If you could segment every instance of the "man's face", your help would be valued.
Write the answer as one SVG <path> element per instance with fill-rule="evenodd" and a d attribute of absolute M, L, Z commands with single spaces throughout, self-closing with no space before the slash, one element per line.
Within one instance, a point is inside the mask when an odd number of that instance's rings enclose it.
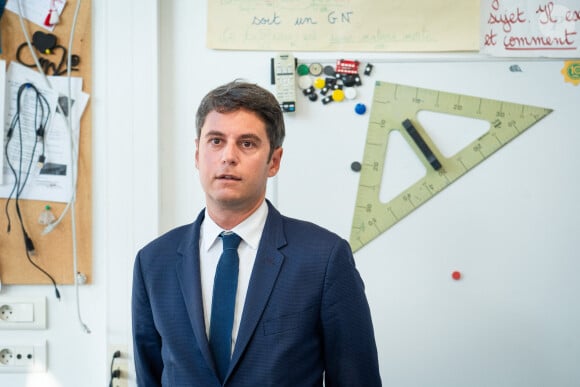
<path fill-rule="evenodd" d="M 229 113 L 220 113 L 213 111 L 207 115 L 199 137 L 196 141 L 195 162 L 200 174 L 200 180 L 206 195 L 206 204 L 209 211 L 225 211 L 245 212 L 252 211 L 260 205 L 265 196 L 268 177 L 275 176 L 279 170 L 282 153 L 282 148 L 275 149 L 270 160 L 269 157 L 270 147 L 264 123 L 255 113 L 244 110 L 240 110 Z"/>

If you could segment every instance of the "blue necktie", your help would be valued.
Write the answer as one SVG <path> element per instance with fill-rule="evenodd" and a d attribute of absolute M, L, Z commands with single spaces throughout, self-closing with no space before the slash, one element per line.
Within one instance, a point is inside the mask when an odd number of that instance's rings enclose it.
<path fill-rule="evenodd" d="M 241 239 L 237 234 L 229 232 L 220 234 L 223 244 L 223 251 L 217 266 L 214 283 L 211 315 L 209 344 L 217 367 L 219 379 L 223 382 L 229 366 L 231 355 L 232 333 L 236 295 L 238 279 L 238 272 L 239 260 L 237 249 Z"/>

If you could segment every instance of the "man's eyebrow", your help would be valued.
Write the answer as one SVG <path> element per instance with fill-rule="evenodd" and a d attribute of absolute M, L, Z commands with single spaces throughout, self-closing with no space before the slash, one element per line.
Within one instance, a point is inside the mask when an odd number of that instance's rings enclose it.
<path fill-rule="evenodd" d="M 216 130 L 210 130 L 204 134 L 204 137 L 213 136 L 222 136 L 225 135 L 221 132 Z"/>
<path fill-rule="evenodd" d="M 244 134 L 240 136 L 240 139 L 244 139 L 245 140 L 249 139 L 260 142 L 261 141 L 260 137 L 254 134 L 248 133 L 250 134 Z"/>
<path fill-rule="evenodd" d="M 255 142 L 262 142 L 262 140 L 258 135 L 251 133 L 247 133 L 245 134 L 241 134 L 238 138 L 238 140 L 252 140 Z M 211 137 L 224 137 L 225 135 L 224 133 L 218 130 L 210 130 L 202 136 L 206 138 Z"/>

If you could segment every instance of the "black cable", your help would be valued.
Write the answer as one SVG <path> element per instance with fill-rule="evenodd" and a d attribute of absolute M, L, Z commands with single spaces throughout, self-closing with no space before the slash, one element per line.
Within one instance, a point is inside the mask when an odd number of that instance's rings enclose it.
<path fill-rule="evenodd" d="M 8 221 L 7 233 L 11 231 L 11 221 L 8 210 L 9 203 L 13 196 L 16 210 L 24 241 L 26 255 L 29 262 L 52 282 L 57 299 L 60 299 L 60 294 L 55 280 L 47 271 L 42 268 L 31 259 L 31 254 L 34 254 L 34 245 L 25 227 L 20 206 L 20 197 L 30 176 L 34 158 L 39 140 L 42 142 L 42 152 L 41 156 L 44 157 L 44 143 L 45 129 L 50 117 L 50 107 L 47 100 L 33 84 L 29 83 L 25 83 L 20 86 L 17 94 L 16 111 L 7 134 L 7 140 L 5 146 L 5 154 L 8 165 L 14 178 L 14 185 L 6 202 L 5 211 Z M 23 166 L 24 152 L 22 124 L 20 117 L 21 113 L 21 102 L 22 94 L 27 89 L 31 89 L 36 93 L 34 118 L 35 138 L 28 163 L 23 179 Z M 9 156 L 9 145 L 13 137 L 14 129 L 18 129 L 19 147 L 19 168 L 17 172 Z"/>
<path fill-rule="evenodd" d="M 110 378 L 109 387 L 113 387 L 113 380 L 116 378 L 120 378 L 121 376 L 121 372 L 119 369 L 115 370 L 113 369 L 114 367 L 115 359 L 120 358 L 122 353 L 118 350 L 113 353 L 113 354 L 111 362 L 110 371 Z"/>
<path fill-rule="evenodd" d="M 15 114 L 12 121 L 9 129 L 6 135 L 7 139 L 5 145 L 4 153 L 6 158 L 9 165 L 11 165 L 8 156 L 8 149 L 13 133 L 15 127 L 19 119 L 19 115 Z M 5 206 L 5 213 L 7 220 L 7 232 L 10 233 L 11 229 L 11 220 L 10 215 L 8 210 L 10 201 L 17 187 L 17 184 L 14 184 L 12 189 L 6 201 Z M 13 171 L 11 166 L 11 170 Z"/>
<path fill-rule="evenodd" d="M 52 282 L 55 292 L 55 294 L 56 298 L 60 300 L 60 293 L 57 286 L 56 282 L 52 276 L 46 271 L 37 264 L 31 259 L 30 253 L 27 246 L 26 250 L 26 255 L 28 260 L 34 267 L 45 275 Z M 25 239 L 25 244 L 28 246 L 29 243 L 32 244 L 32 241 L 26 234 Z"/>
<path fill-rule="evenodd" d="M 68 50 L 64 46 L 57 44 L 52 48 L 51 53 L 56 56 L 56 49 L 62 50 L 61 61 L 57 64 L 43 57 L 38 58 L 39 64 L 43 72 L 48 75 L 50 70 L 52 70 L 52 75 L 57 76 L 67 73 L 68 65 L 66 61 L 68 54 Z M 21 57 L 21 53 L 27 46 L 27 41 L 18 46 L 16 53 L 16 60 L 21 64 L 27 67 L 32 68 L 37 67 L 36 63 L 26 63 Z M 78 65 L 79 65 L 81 59 L 79 55 L 72 54 L 71 57 L 71 71 L 79 71 Z"/>
<path fill-rule="evenodd" d="M 20 117 L 21 113 L 21 104 L 23 91 L 31 87 L 35 93 L 36 98 L 35 102 L 34 127 L 37 141 L 40 137 L 42 145 L 42 152 L 39 158 L 45 158 L 45 143 L 44 139 L 46 126 L 50 117 L 50 107 L 47 100 L 33 84 L 29 83 L 25 83 L 20 86 L 17 94 L 16 107 L 16 111 L 7 134 L 7 140 L 5 146 L 5 154 L 15 179 L 14 185 L 6 202 L 5 211 L 8 221 L 8 232 L 10 232 L 11 226 L 11 221 L 8 210 L 9 203 L 16 190 L 16 197 L 18 198 L 24 188 L 29 177 L 33 159 L 36 152 L 37 142 L 35 140 L 32 152 L 26 175 L 24 182 L 20 182 L 22 170 L 23 152 L 22 130 Z M 12 138 L 13 132 L 18 127 L 20 146 L 19 172 L 17 176 L 8 156 L 9 144 Z M 39 124 L 38 112 L 40 107 L 40 122 Z"/>
<path fill-rule="evenodd" d="M 18 177 L 11 163 L 9 156 L 9 145 L 12 139 L 12 136 L 17 125 L 20 129 L 20 112 L 21 96 L 27 83 L 20 85 L 17 93 L 16 106 L 16 111 L 12 119 L 11 124 L 8 131 L 6 135 L 7 139 L 5 145 L 5 151 L 4 153 L 8 164 L 14 176 L 15 181 L 12 189 L 6 201 L 5 208 L 5 212 L 7 219 L 7 232 L 9 233 L 11 230 L 11 220 L 10 215 L 8 211 L 9 204 L 11 199 L 18 187 Z"/>

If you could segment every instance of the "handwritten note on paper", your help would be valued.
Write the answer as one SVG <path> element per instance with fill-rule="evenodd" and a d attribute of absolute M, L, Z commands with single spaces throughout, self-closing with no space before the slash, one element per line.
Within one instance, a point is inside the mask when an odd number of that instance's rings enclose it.
<path fill-rule="evenodd" d="M 217 0 L 208 2 L 207 47 L 217 49 L 243 50 L 316 51 L 424 51 L 479 51 L 479 0 L 386 0 L 382 1 L 366 0 Z"/>
<path fill-rule="evenodd" d="M 557 1 L 535 0 L 482 0 L 481 7 L 481 23 L 482 27 L 481 46 L 481 52 L 495 56 L 546 57 L 554 57 L 571 58 L 580 57 L 580 36 L 578 32 L 580 25 L 580 2 L 576 0 L 561 0 Z"/>

